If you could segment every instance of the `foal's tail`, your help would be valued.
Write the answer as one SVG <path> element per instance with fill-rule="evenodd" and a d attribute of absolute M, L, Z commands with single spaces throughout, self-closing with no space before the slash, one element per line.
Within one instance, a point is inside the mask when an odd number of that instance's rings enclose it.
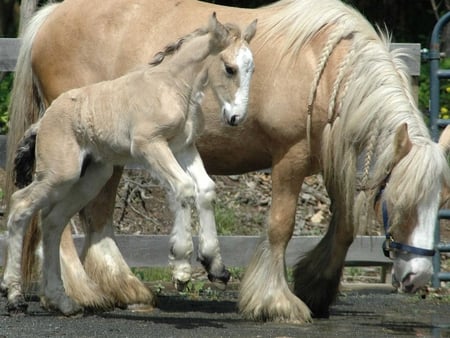
<path fill-rule="evenodd" d="M 24 136 L 19 143 L 17 148 L 16 155 L 14 161 L 15 183 L 16 187 L 22 188 L 30 184 L 32 180 L 35 158 L 35 153 L 36 135 L 39 128 L 39 123 L 34 124 L 26 131 Z"/>
<path fill-rule="evenodd" d="M 15 190 L 15 177 L 21 180 L 20 174 L 15 174 L 15 166 L 16 151 L 18 144 L 29 126 L 33 123 L 37 121 L 39 117 L 45 110 L 44 103 L 40 95 L 39 86 L 35 84 L 31 61 L 31 54 L 33 42 L 38 31 L 46 19 L 59 4 L 55 3 L 44 6 L 37 12 L 28 23 L 21 37 L 21 46 L 16 64 L 16 68 L 9 110 L 9 127 L 7 143 L 7 152 L 4 200 L 9 210 L 11 196 Z M 25 287 L 30 283 L 36 263 L 35 258 L 35 251 L 40 242 L 40 231 L 35 217 L 31 223 L 25 236 L 22 252 L 22 275 L 23 283 Z"/>

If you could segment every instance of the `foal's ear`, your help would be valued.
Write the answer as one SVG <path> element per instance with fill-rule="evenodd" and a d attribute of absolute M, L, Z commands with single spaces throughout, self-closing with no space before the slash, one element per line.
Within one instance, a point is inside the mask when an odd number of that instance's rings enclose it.
<path fill-rule="evenodd" d="M 440 136 L 438 144 L 441 146 L 446 156 L 448 156 L 450 151 L 450 125 L 448 125 L 442 132 Z"/>
<path fill-rule="evenodd" d="M 218 22 L 216 14 L 216 12 L 213 12 L 209 19 L 208 24 L 208 30 L 211 32 L 215 30 Z"/>
<path fill-rule="evenodd" d="M 397 128 L 397 129 L 394 140 L 394 166 L 405 156 L 408 154 L 412 147 L 412 144 L 409 137 L 408 132 L 408 127 L 406 123 L 405 123 L 401 125 Z"/>
<path fill-rule="evenodd" d="M 245 30 L 243 35 L 243 39 L 248 43 L 250 43 L 256 32 L 257 20 L 256 18 Z"/>
<path fill-rule="evenodd" d="M 213 33 L 216 38 L 217 38 L 217 42 L 221 43 L 226 40 L 228 36 L 228 32 L 224 25 L 219 22 L 216 15 L 216 12 L 213 12 L 211 16 L 209 21 L 208 28 L 209 32 Z"/>

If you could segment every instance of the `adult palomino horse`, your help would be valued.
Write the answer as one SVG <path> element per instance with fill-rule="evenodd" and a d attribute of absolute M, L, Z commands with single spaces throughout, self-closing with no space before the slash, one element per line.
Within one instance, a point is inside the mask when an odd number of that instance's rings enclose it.
<path fill-rule="evenodd" d="M 170 258 L 176 284 L 183 286 L 191 279 L 190 257 L 193 249 L 190 227 L 190 200 L 195 198 L 200 210 L 200 243 L 198 256 L 212 278 L 228 282 L 229 274 L 222 263 L 214 221 L 203 210 L 210 210 L 215 196 L 215 184 L 207 174 L 194 142 L 204 127 L 200 105 L 206 85 L 212 90 L 220 103 L 223 119 L 231 125 L 238 125 L 246 116 L 250 81 L 254 68 L 253 59 L 248 43 L 255 34 L 256 21 L 249 25 L 242 37 L 239 29 L 231 24 L 223 26 L 213 13 L 206 28 L 199 29 L 170 45 L 151 63 L 114 80 L 102 82 L 69 91 L 54 100 L 41 119 L 27 131 L 18 151 L 16 166 L 22 172 L 31 172 L 36 149 L 36 172 L 33 182 L 13 194 L 8 221 L 8 257 L 3 283 L 7 290 L 10 309 L 16 311 L 26 306 L 21 289 L 21 247 L 26 227 L 34 214 L 40 211 L 43 246 L 43 301 L 47 308 L 54 308 L 69 316 L 83 309 L 65 294 L 61 277 L 59 251 L 61 234 L 70 218 L 98 194 L 113 172 L 113 166 L 134 162 L 142 163 L 158 178 L 167 183 L 173 195 L 171 204 L 177 211 L 171 241 Z M 21 183 L 26 179 L 23 175 L 17 177 Z M 171 54 L 171 59 L 160 64 Z"/>
<path fill-rule="evenodd" d="M 258 31 L 252 43 L 257 71 L 253 79 L 248 117 L 245 123 L 232 129 L 220 123 L 214 101 L 206 94 L 203 106 L 205 114 L 205 130 L 197 145 L 209 174 L 236 174 L 268 167 L 272 168 L 272 199 L 267 234 L 258 247 L 241 283 L 239 310 L 246 318 L 300 323 L 309 321 L 312 314 L 325 317 L 337 293 L 346 253 L 361 223 L 375 219 L 382 223 L 381 208 L 387 216 L 389 231 L 395 242 L 426 250 L 391 250 L 394 266 L 394 276 L 404 291 L 413 292 L 427 283 L 432 271 L 431 259 L 435 222 L 441 194 L 449 184 L 450 174 L 442 149 L 432 141 L 411 93 L 408 77 L 398 51 L 389 52 L 389 41 L 381 35 L 356 11 L 337 0 L 282 0 L 270 6 L 254 9 L 222 7 L 191 0 L 114 0 L 98 3 L 87 0 L 68 0 L 40 10 L 23 37 L 12 98 L 9 144 L 16 144 L 27 126 L 36 119 L 42 105 L 47 105 L 61 93 L 71 88 L 119 76 L 146 60 L 148 53 L 158 49 L 164 39 L 179 36 L 193 29 L 198 17 L 215 10 L 222 18 L 232 18 L 233 22 L 242 23 L 258 17 Z M 146 303 L 152 297 L 132 274 L 122 259 L 113 238 L 112 217 L 116 189 L 121 173 L 121 168 L 115 168 L 114 175 L 95 200 L 80 212 L 86 235 L 83 257 L 84 270 L 78 258 L 68 230 L 64 233 L 61 252 L 64 282 L 67 293 L 81 304 L 103 306 L 105 296 L 120 304 Z M 285 250 L 293 232 L 297 200 L 304 177 L 321 171 L 324 175 L 325 183 L 332 202 L 332 217 L 328 231 L 317 247 L 299 261 L 295 268 L 293 293 L 289 287 L 285 275 Z M 98 285 L 103 292 L 95 298 L 90 298 L 92 285 Z M 26 261 L 33 256 L 24 254 Z"/>

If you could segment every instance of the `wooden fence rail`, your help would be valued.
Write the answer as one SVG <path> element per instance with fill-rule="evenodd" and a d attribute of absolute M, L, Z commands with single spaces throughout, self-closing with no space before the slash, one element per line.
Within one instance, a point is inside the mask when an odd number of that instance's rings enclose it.
<path fill-rule="evenodd" d="M 170 236 L 166 235 L 116 235 L 115 239 L 120 250 L 129 266 L 134 267 L 163 267 L 168 266 L 169 240 Z M 392 266 L 392 261 L 387 258 L 383 255 L 381 247 L 384 240 L 384 236 L 358 236 L 350 247 L 346 257 L 346 266 L 382 266 L 382 272 L 381 280 L 385 282 L 387 270 Z M 219 236 L 219 241 L 222 255 L 225 265 L 232 267 L 246 267 L 252 256 L 261 238 L 257 236 Z M 321 238 L 320 236 L 294 236 L 290 242 L 286 251 L 286 262 L 289 267 L 293 266 L 299 258 L 314 248 Z M 4 258 L 4 251 L 6 244 L 6 235 L 0 235 L 0 266 Z M 75 245 L 80 253 L 84 240 L 84 236 L 80 235 L 74 235 Z M 198 245 L 198 237 L 194 235 L 194 253 Z M 194 262 L 199 265 L 200 263 Z"/>
<path fill-rule="evenodd" d="M 168 260 L 169 236 L 147 235 L 136 236 L 132 235 L 117 235 L 116 241 L 125 259 L 130 266 L 137 267 L 144 267 L 167 266 Z M 366 236 L 361 236 L 356 238 L 349 250 L 346 259 L 346 266 L 381 266 L 383 271 L 382 278 L 384 282 L 387 269 L 391 266 L 391 261 L 384 256 L 381 249 L 381 244 L 385 237 L 379 236 L 372 237 Z M 255 236 L 219 236 L 223 259 L 226 265 L 236 267 L 245 267 L 253 254 L 260 238 Z M 12 39 L 0 38 L 0 72 L 14 71 L 17 57 L 20 46 L 20 39 Z M 297 259 L 315 246 L 322 237 L 316 236 L 293 237 L 286 251 L 286 258 L 288 266 L 292 266 Z M 421 53 L 420 44 L 392 44 L 391 48 L 401 48 L 407 50 L 408 56 L 404 58 L 413 81 L 413 86 L 417 89 L 418 78 L 420 74 L 420 59 Z M 0 166 L 5 167 L 6 138 L 0 136 Z M 0 263 L 4 259 L 3 255 L 6 242 L 6 236 L 0 234 Z M 83 236 L 75 236 L 76 247 L 80 250 L 83 242 Z M 198 238 L 194 236 L 194 243 L 197 247 Z"/>

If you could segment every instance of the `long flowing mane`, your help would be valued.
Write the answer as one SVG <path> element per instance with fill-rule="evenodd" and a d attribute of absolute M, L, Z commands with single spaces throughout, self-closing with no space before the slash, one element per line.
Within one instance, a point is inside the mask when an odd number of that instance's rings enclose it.
<path fill-rule="evenodd" d="M 322 75 L 331 54 L 337 45 L 345 39 L 350 40 L 350 48 L 337 69 L 332 94 L 329 100 L 328 123 L 324 131 L 322 147 L 323 173 L 328 192 L 343 199 L 342 209 L 347 211 L 347 221 L 354 217 L 357 221 L 368 210 L 367 203 L 373 203 L 376 191 L 367 188 L 380 183 L 392 169 L 394 156 L 393 139 L 398 126 L 407 122 L 409 136 L 414 146 L 399 168 L 405 174 L 401 177 L 391 178 L 389 189 L 390 198 L 406 212 L 410 211 L 419 201 L 428 199 L 430 194 L 437 193 L 429 189 L 433 182 L 440 181 L 443 173 L 447 185 L 450 181 L 450 174 L 438 145 L 430 140 L 429 133 L 412 95 L 409 76 L 403 59 L 406 55 L 400 50 L 390 52 L 390 40 L 387 35 L 376 31 L 365 18 L 350 6 L 331 0 L 320 1 L 310 0 L 299 1 L 286 0 L 267 7 L 274 10 L 274 15 L 260 23 L 260 29 L 263 45 L 283 33 L 285 43 L 279 57 L 291 57 L 294 61 L 301 50 L 313 41 L 321 32 L 329 32 L 315 71 L 308 102 L 307 131 L 310 143 L 311 123 L 314 113 L 313 105 Z M 354 208 L 345 207 L 354 204 L 355 195 L 359 195 Z M 399 218 L 405 215 L 395 215 Z"/>

